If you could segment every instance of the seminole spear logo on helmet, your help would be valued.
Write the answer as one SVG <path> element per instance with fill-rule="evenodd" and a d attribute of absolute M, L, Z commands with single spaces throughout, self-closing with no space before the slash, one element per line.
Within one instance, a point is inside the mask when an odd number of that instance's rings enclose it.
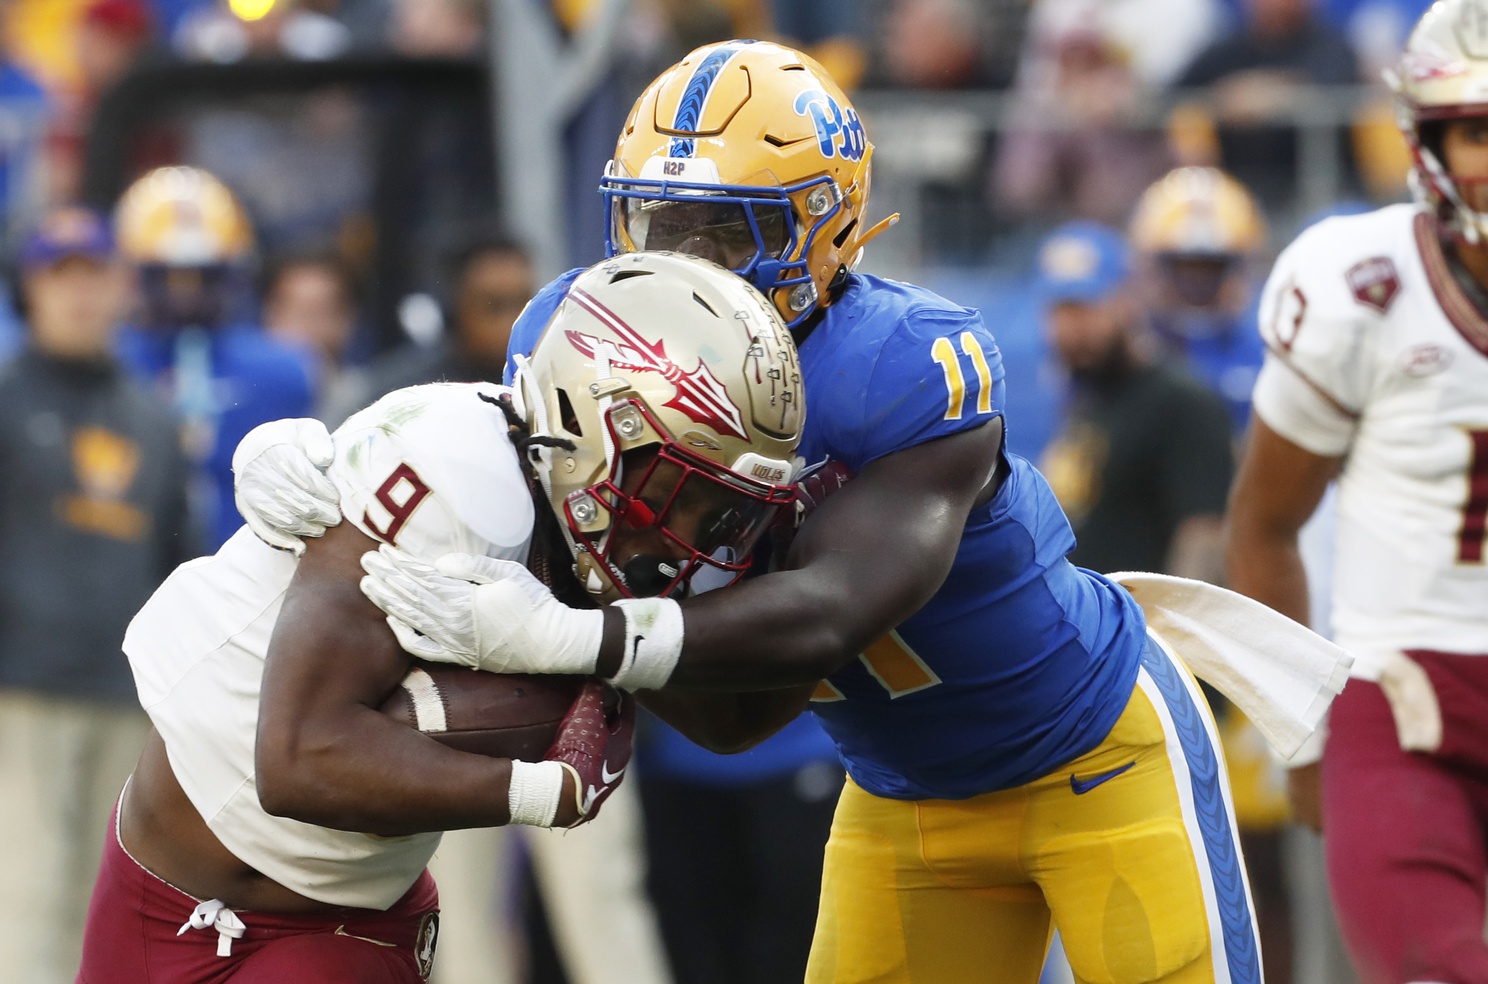
<path fill-rule="evenodd" d="M 750 441 L 742 416 L 724 386 L 701 360 L 694 370 L 686 372 L 666 355 L 664 343 L 659 340 L 653 345 L 606 307 L 584 291 L 575 289 L 569 296 L 619 337 L 620 341 L 603 340 L 577 330 L 567 330 L 565 334 L 572 346 L 587 357 L 596 358 L 602 346 L 607 352 L 610 368 L 626 371 L 659 373 L 676 388 L 676 395 L 664 405 L 680 411 L 698 423 L 711 427 L 716 431 Z"/>

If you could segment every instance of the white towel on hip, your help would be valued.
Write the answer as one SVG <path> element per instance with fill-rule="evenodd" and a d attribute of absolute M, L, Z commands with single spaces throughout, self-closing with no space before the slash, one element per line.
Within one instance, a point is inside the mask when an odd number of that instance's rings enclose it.
<path fill-rule="evenodd" d="M 1345 685 L 1353 658 L 1349 653 L 1296 622 L 1245 596 L 1204 582 L 1153 573 L 1125 572 L 1107 576 L 1130 592 L 1143 609 L 1150 628 L 1173 648 L 1195 674 L 1219 690 L 1254 723 L 1281 756 L 1290 759 L 1320 724 L 1331 701 Z"/>

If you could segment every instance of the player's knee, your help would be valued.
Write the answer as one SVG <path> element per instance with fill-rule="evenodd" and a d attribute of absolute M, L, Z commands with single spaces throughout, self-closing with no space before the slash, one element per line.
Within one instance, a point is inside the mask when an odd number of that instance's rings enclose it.
<path fill-rule="evenodd" d="M 1210 959 L 1210 937 L 1203 919 L 1182 918 L 1187 907 L 1176 904 L 1144 904 L 1135 889 L 1119 880 L 1107 898 L 1104 917 L 1098 926 L 1061 925 L 1068 960 L 1080 979 L 1095 984 L 1145 984 L 1186 979 L 1185 970 Z"/>

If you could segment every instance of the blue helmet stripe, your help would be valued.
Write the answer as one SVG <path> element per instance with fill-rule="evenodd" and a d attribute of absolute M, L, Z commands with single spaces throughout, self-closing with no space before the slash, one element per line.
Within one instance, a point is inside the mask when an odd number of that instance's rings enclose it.
<path fill-rule="evenodd" d="M 707 97 L 716 79 L 728 61 L 746 45 L 753 44 L 753 40 L 740 40 L 721 45 L 710 52 L 699 64 L 691 77 L 680 101 L 673 122 L 672 129 L 684 132 L 696 132 Z M 670 142 L 668 156 L 675 157 L 693 157 L 695 150 L 695 140 L 691 138 L 673 137 Z"/>

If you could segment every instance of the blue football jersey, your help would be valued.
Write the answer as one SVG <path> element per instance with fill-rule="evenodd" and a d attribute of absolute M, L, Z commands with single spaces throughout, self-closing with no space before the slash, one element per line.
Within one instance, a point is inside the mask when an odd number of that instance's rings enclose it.
<path fill-rule="evenodd" d="M 208 331 L 199 329 L 177 332 L 126 328 L 120 335 L 117 348 L 122 362 L 149 387 L 160 393 L 175 409 L 183 427 L 184 443 L 193 466 L 191 506 L 206 538 L 205 548 L 213 552 L 243 525 L 234 503 L 231 458 L 239 442 L 253 427 L 273 419 L 309 416 L 313 394 L 309 364 L 295 351 L 253 327 L 238 325 Z"/>
<path fill-rule="evenodd" d="M 1232 330 L 1189 340 L 1184 347 L 1184 358 L 1187 368 L 1209 388 L 1225 401 L 1236 434 L 1244 433 L 1248 425 L 1251 409 L 1251 394 L 1265 356 L 1265 345 L 1260 333 L 1253 329 L 1258 319 L 1253 305 L 1249 314 L 1237 320 Z"/>
<path fill-rule="evenodd" d="M 970 515 L 950 573 L 939 591 L 922 609 L 819 687 L 813 706 L 855 782 L 876 795 L 901 799 L 964 798 L 1029 782 L 1099 745 L 1124 709 L 1134 686 L 1146 632 L 1142 611 L 1124 590 L 1066 560 L 1075 538 L 1051 490 L 1030 463 L 1009 454 L 1010 473 L 995 497 Z M 810 462 L 832 457 L 854 470 L 915 445 L 982 425 L 1003 413 L 1004 374 L 996 344 L 979 315 L 916 286 L 855 274 L 799 347 L 806 392 L 806 431 L 800 451 Z M 532 300 L 513 330 L 511 352 L 529 352 L 579 271 L 572 271 L 550 284 Z"/>

